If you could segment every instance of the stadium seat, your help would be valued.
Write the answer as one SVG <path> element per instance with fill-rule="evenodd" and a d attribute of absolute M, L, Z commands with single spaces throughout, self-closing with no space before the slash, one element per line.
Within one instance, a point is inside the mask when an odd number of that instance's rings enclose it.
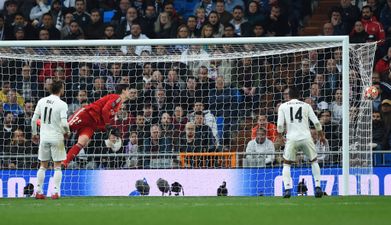
<path fill-rule="evenodd" d="M 105 23 L 109 23 L 114 15 L 115 11 L 116 10 L 111 10 L 113 11 L 105 11 L 103 14 L 103 22 Z"/>

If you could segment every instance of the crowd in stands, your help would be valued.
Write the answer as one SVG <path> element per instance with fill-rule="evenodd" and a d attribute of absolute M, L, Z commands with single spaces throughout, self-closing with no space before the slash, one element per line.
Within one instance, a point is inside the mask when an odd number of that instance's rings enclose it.
<path fill-rule="evenodd" d="M 63 80 L 66 84 L 66 101 L 69 105 L 69 114 L 113 91 L 117 83 L 130 83 L 131 97 L 112 122 L 122 133 L 122 147 L 118 148 L 109 143 L 114 141 L 98 132 L 91 143 L 82 152 L 74 166 L 82 168 L 174 168 L 180 165 L 173 153 L 198 153 L 244 151 L 251 153 L 274 153 L 270 155 L 249 154 L 243 158 L 243 166 L 266 166 L 281 162 L 281 157 L 273 155 L 284 147 L 282 141 L 276 138 L 276 114 L 279 105 L 286 100 L 287 88 L 292 85 L 303 91 L 302 99 L 314 108 L 325 131 L 329 143 L 325 146 L 320 144 L 314 131 L 313 138 L 320 152 L 334 151 L 336 155 L 320 154 L 318 159 L 324 163 L 339 162 L 341 141 L 342 97 L 342 55 L 340 47 L 322 51 L 312 50 L 301 54 L 298 63 L 295 54 L 289 54 L 276 63 L 276 58 L 261 57 L 197 61 L 184 64 L 188 55 L 196 55 L 207 59 L 210 52 L 225 51 L 204 46 L 176 45 L 174 40 L 172 46 L 149 46 L 123 47 L 116 49 L 117 54 L 134 56 L 147 55 L 180 55 L 183 61 L 160 63 L 151 62 L 103 63 L 28 61 L 0 58 L 1 89 L 0 94 L 0 140 L 0 155 L 32 155 L 31 157 L 0 158 L 0 168 L 37 168 L 37 147 L 31 141 L 31 119 L 37 99 L 48 95 L 53 80 Z M 186 17 L 177 12 L 175 1 L 108 0 L 104 1 L 84 0 L 44 0 L 28 1 L 6 0 L 0 15 L 0 40 L 42 40 L 196 38 L 237 37 L 265 37 L 297 35 L 311 13 L 311 0 L 228 0 L 207 0 L 195 1 L 192 15 Z M 381 94 L 373 101 L 373 147 L 378 150 L 390 150 L 391 145 L 391 1 L 370 0 L 360 9 L 348 0 L 341 0 L 341 4 L 331 8 L 329 20 L 323 27 L 323 35 L 349 35 L 352 43 L 378 42 L 372 81 Z M 250 142 L 240 149 L 235 138 L 245 118 L 252 118 L 257 122 L 246 139 Z M 349 74 L 350 88 L 350 97 L 353 102 L 360 100 L 362 91 L 358 71 L 351 69 Z M 123 153 L 130 154 L 142 154 L 142 157 L 108 156 L 83 156 L 89 154 Z M 50 49 L 40 48 L 38 54 L 60 54 L 61 49 Z M 102 16 L 109 10 L 115 14 L 106 22 Z M 355 120 L 357 108 L 351 107 L 351 120 Z M 106 49 L 102 48 L 95 49 L 98 55 Z M 210 166 L 220 166 L 216 160 Z M 68 144 L 74 143 L 72 138 Z"/>

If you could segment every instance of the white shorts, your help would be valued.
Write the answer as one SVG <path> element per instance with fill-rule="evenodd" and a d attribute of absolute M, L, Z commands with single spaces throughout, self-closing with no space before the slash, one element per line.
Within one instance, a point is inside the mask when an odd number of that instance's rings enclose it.
<path fill-rule="evenodd" d="M 59 141 L 41 141 L 39 147 L 38 155 L 38 159 L 41 161 L 48 161 L 52 159 L 54 162 L 58 162 L 62 161 L 66 159 L 66 153 L 65 149 L 64 142 L 63 140 Z"/>
<path fill-rule="evenodd" d="M 296 156 L 298 151 L 301 150 L 307 156 L 310 161 L 314 160 L 317 156 L 315 145 L 312 139 L 303 139 L 305 140 L 293 141 L 287 141 L 284 151 L 283 158 L 286 160 L 292 161 L 296 161 Z"/>

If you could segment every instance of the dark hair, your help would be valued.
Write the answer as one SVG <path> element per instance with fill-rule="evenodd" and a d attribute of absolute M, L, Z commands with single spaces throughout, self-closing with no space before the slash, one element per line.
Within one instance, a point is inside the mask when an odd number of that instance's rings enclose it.
<path fill-rule="evenodd" d="M 373 11 L 371 6 L 367 5 L 366 5 L 362 7 L 362 11 L 366 8 L 368 8 L 370 11 L 371 13 Z"/>
<path fill-rule="evenodd" d="M 118 94 L 122 94 L 122 91 L 128 89 L 129 87 L 129 85 L 127 84 L 117 84 L 115 90 L 116 88 L 115 93 Z"/>
<path fill-rule="evenodd" d="M 57 81 L 53 81 L 51 89 L 51 93 L 54 94 L 59 94 L 62 89 L 64 88 L 64 84 L 63 81 L 59 80 L 55 80 Z"/>
<path fill-rule="evenodd" d="M 196 115 L 200 115 L 204 116 L 202 111 L 197 111 L 193 113 Z"/>
<path fill-rule="evenodd" d="M 300 96 L 299 91 L 294 87 L 289 87 L 288 94 L 291 99 L 298 99 Z"/>
<path fill-rule="evenodd" d="M 243 13 L 244 10 L 242 6 L 238 5 L 237 5 L 233 8 L 232 12 L 238 9 L 239 11 L 240 9 Z"/>

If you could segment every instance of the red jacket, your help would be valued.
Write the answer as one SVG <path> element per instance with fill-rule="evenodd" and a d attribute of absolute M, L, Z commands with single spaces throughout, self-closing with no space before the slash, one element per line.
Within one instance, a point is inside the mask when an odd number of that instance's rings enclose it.
<path fill-rule="evenodd" d="M 383 41 L 378 44 L 380 45 L 384 44 L 385 36 L 384 28 L 383 27 L 381 23 L 376 20 L 376 16 L 375 18 L 374 16 L 369 20 L 360 19 L 363 24 L 365 31 L 370 35 L 374 35 L 376 41 Z"/>
<path fill-rule="evenodd" d="M 90 104 L 85 107 L 85 109 L 89 111 L 88 112 L 94 119 L 96 123 L 97 128 L 104 131 L 106 125 L 110 125 L 112 120 L 114 119 L 114 117 L 119 110 L 122 104 L 121 97 L 117 94 L 109 94 Z"/>
<path fill-rule="evenodd" d="M 376 65 L 375 66 L 375 72 L 379 73 L 380 74 L 384 73 L 385 72 L 389 69 L 390 60 L 389 57 L 386 56 L 377 61 Z"/>

